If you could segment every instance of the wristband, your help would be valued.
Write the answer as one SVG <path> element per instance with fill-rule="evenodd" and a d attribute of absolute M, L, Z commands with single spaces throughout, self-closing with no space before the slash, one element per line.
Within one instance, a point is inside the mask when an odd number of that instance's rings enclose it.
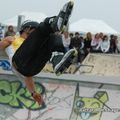
<path fill-rule="evenodd" d="M 33 94 L 37 92 L 33 91 L 31 94 L 31 96 L 35 95 Z"/>

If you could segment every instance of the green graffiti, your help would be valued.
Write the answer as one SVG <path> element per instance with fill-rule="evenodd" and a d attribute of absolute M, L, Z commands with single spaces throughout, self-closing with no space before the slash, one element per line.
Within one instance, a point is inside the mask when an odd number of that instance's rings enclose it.
<path fill-rule="evenodd" d="M 12 81 L 4 80 L 0 80 L 0 104 L 5 104 L 15 108 L 24 108 L 24 107 L 31 110 L 43 109 L 45 107 L 44 105 L 40 105 L 40 106 L 35 102 L 31 96 L 31 95 L 27 89 L 28 88 L 23 87 L 22 83 L 19 81 Z M 38 83 L 34 83 L 36 84 L 36 88 L 39 93 L 44 94 L 45 92 L 45 88 L 42 84 Z"/>

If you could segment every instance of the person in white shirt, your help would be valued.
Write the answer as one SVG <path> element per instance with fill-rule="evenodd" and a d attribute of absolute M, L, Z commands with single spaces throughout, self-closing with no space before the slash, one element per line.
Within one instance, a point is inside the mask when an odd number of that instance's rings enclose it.
<path fill-rule="evenodd" d="M 95 36 L 93 40 L 91 42 L 92 51 L 95 52 L 99 52 L 100 50 L 100 45 L 102 40 L 99 35 L 99 33 L 98 33 L 96 34 L 95 35 Z"/>
<path fill-rule="evenodd" d="M 104 35 L 100 45 L 100 48 L 103 53 L 105 53 L 109 52 L 110 46 L 110 40 L 109 40 L 107 35 Z"/>
<path fill-rule="evenodd" d="M 65 31 L 62 35 L 63 44 L 65 48 L 66 53 L 70 48 L 69 49 L 70 43 L 70 41 L 71 39 L 69 35 L 69 32 Z"/>

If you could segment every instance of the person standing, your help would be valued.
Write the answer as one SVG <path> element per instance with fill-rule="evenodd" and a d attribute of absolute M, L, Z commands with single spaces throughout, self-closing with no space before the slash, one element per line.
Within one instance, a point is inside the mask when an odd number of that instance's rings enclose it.
<path fill-rule="evenodd" d="M 10 36 L 14 36 L 16 34 L 14 30 L 14 28 L 11 24 L 9 27 L 8 25 L 8 28 L 6 32 L 5 31 L 5 36 L 4 37 Z"/>
<path fill-rule="evenodd" d="M 80 35 L 78 32 L 76 32 L 74 37 L 72 39 L 71 37 L 70 49 L 74 48 L 77 49 L 78 53 L 78 56 L 77 63 L 80 63 L 82 61 L 81 58 L 81 49 L 83 49 L 84 45 L 82 36 L 81 38 Z"/>
<path fill-rule="evenodd" d="M 89 52 L 90 54 L 91 48 L 92 35 L 89 31 L 86 35 L 86 37 L 84 39 L 84 46 L 85 58 L 88 54 Z"/>

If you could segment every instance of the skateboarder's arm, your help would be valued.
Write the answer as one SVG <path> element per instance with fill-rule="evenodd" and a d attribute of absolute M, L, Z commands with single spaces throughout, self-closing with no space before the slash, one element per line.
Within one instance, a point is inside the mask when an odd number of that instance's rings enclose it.
<path fill-rule="evenodd" d="M 33 98 L 36 102 L 38 102 L 39 105 L 43 103 L 43 101 L 42 96 L 38 93 L 36 92 L 35 88 L 35 84 L 32 77 L 26 77 L 25 80 L 25 84 L 27 88 L 31 94 Z"/>
<path fill-rule="evenodd" d="M 1 42 L 0 40 L 0 49 L 4 49 L 10 45 L 13 41 L 15 38 L 11 36 L 7 36 L 9 37 L 5 37 Z"/>
<path fill-rule="evenodd" d="M 26 76 L 25 81 L 26 86 L 31 94 L 35 92 L 35 84 L 32 77 L 27 77 Z"/>

